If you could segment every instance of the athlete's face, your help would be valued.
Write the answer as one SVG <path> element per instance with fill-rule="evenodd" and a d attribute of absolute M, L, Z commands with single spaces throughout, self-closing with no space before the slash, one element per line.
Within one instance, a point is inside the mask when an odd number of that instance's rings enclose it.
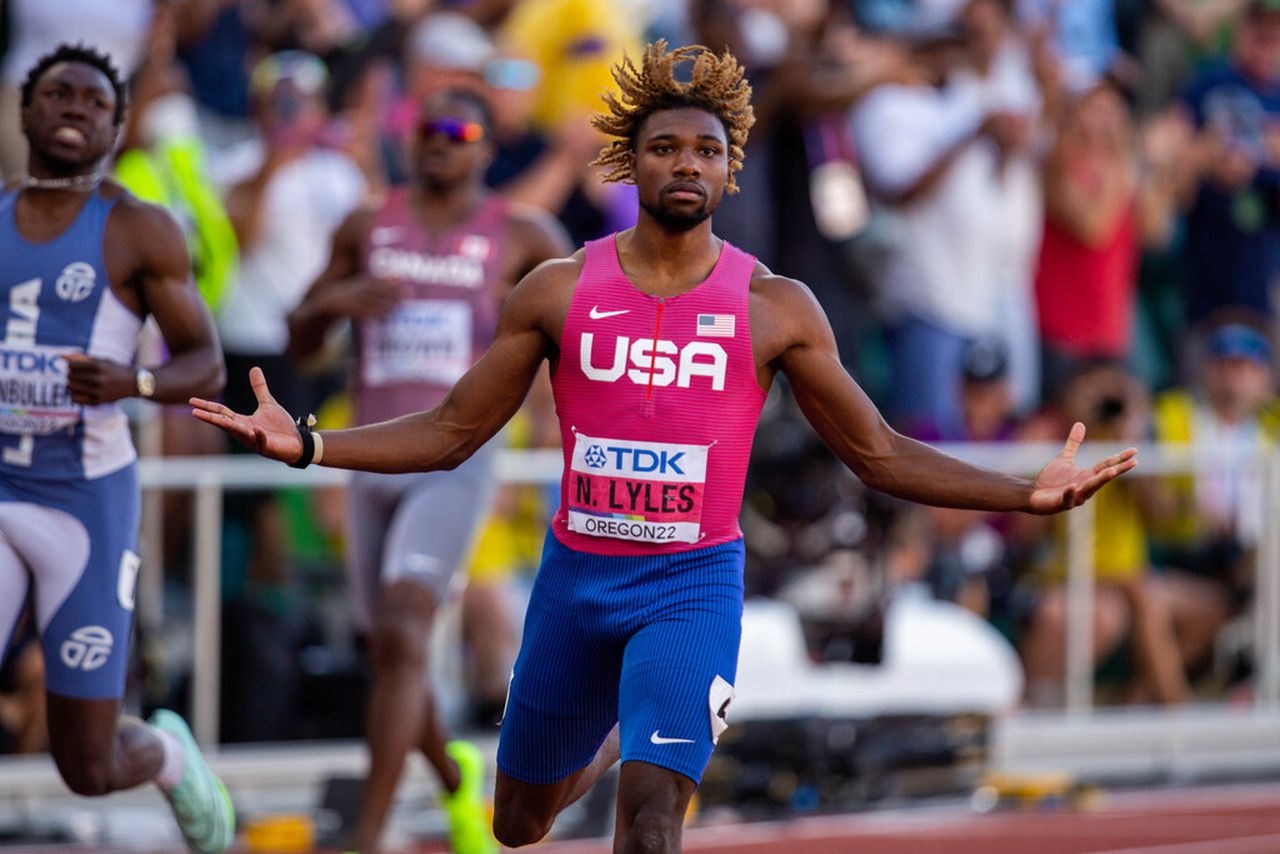
<path fill-rule="evenodd" d="M 110 80 L 94 66 L 78 62 L 65 62 L 52 65 L 35 84 L 30 104 L 22 109 L 23 129 L 30 145 L 32 161 L 55 173 L 77 174 L 100 161 L 114 146 L 119 128 L 115 120 L 116 96 Z"/>
<path fill-rule="evenodd" d="M 468 183 L 481 181 L 485 170 L 492 159 L 492 143 L 483 112 L 478 105 L 463 99 L 444 96 L 433 99 L 423 108 L 416 131 L 415 154 L 416 173 L 422 186 L 427 190 L 440 191 Z"/>
<path fill-rule="evenodd" d="M 728 146 L 726 130 L 721 120 L 711 113 L 697 108 L 676 108 L 653 113 L 640 127 L 632 156 L 641 209 L 662 226 L 673 231 L 687 231 L 709 218 L 722 198 L 729 176 Z"/>

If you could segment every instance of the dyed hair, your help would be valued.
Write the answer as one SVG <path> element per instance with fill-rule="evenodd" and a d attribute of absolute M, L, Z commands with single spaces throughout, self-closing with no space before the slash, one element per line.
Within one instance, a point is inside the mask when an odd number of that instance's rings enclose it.
<path fill-rule="evenodd" d="M 109 55 L 83 43 L 72 45 L 64 43 L 38 59 L 28 72 L 21 86 L 21 106 L 25 108 L 31 105 L 35 86 L 47 70 L 60 63 L 79 63 L 91 66 L 101 72 L 109 81 L 114 91 L 116 101 L 114 115 L 114 123 L 118 126 L 122 123 L 127 106 L 127 88 Z"/>
<path fill-rule="evenodd" d="M 728 142 L 729 174 L 725 192 L 737 193 L 735 173 L 742 168 L 745 144 L 755 116 L 750 102 L 752 92 L 741 65 L 727 50 L 718 55 L 700 44 L 668 50 L 666 40 L 659 40 L 645 47 L 639 68 L 626 56 L 612 68 L 612 74 L 620 90 L 620 97 L 609 91 L 602 95 L 609 109 L 592 117 L 592 126 L 615 139 L 603 148 L 591 165 L 604 168 L 604 181 L 634 183 L 635 179 L 629 156 L 635 149 L 636 137 L 644 123 L 654 112 L 683 108 L 701 109 L 717 117 L 725 127 Z M 693 62 L 687 83 L 677 79 L 676 68 L 682 62 Z"/>

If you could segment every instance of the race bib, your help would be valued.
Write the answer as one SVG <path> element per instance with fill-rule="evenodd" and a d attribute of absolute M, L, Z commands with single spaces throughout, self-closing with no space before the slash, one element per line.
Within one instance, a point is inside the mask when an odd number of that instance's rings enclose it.
<path fill-rule="evenodd" d="M 602 439 L 576 433 L 571 466 L 567 507 L 568 529 L 581 534 L 652 543 L 696 543 L 701 537 L 700 524 L 704 503 L 708 446 Z"/>
<path fill-rule="evenodd" d="M 362 346 L 363 380 L 366 385 L 376 386 L 402 382 L 431 382 L 451 385 L 463 375 L 472 363 L 472 308 L 464 301 L 410 300 L 403 303 L 388 317 L 366 324 Z"/>
<path fill-rule="evenodd" d="M 67 364 L 62 354 L 67 349 L 38 345 L 26 345 L 19 349 L 0 345 L 0 433 L 46 435 L 73 426 L 81 419 L 81 407 L 73 402 L 67 384 Z"/>

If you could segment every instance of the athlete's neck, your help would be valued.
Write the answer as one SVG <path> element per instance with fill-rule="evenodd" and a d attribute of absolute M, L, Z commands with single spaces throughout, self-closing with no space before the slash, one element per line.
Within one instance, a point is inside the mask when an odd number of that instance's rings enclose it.
<path fill-rule="evenodd" d="M 697 286 L 709 276 L 720 257 L 723 241 L 712 233 L 710 219 L 685 232 L 673 232 L 663 228 L 642 213 L 635 228 L 619 233 L 616 239 L 619 262 L 626 273 L 646 291 L 661 295 L 676 295 Z"/>
<path fill-rule="evenodd" d="M 87 166 L 81 166 L 73 170 L 54 168 L 38 159 L 33 157 L 28 162 L 27 174 L 21 177 L 19 185 L 22 189 L 52 191 L 70 193 L 82 193 L 94 191 L 106 177 L 101 161 Z"/>
<path fill-rule="evenodd" d="M 457 226 L 469 219 L 481 205 L 487 196 L 485 188 L 468 183 L 453 187 L 441 188 L 430 188 L 419 185 L 412 191 L 412 202 L 414 211 L 422 224 L 432 230 L 448 230 Z"/>

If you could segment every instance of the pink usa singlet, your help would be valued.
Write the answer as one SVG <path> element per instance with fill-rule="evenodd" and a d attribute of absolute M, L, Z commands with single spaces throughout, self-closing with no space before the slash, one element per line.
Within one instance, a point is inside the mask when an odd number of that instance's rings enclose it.
<path fill-rule="evenodd" d="M 603 555 L 647 555 L 707 547 L 740 538 L 739 515 L 748 460 L 765 393 L 757 382 L 749 323 L 749 286 L 756 259 L 726 242 L 710 276 L 690 291 L 669 298 L 644 293 L 627 278 L 618 260 L 614 234 L 585 245 L 585 260 L 563 329 L 560 360 L 552 382 L 565 452 L 560 504 L 552 528 L 559 541 L 574 550 Z"/>

